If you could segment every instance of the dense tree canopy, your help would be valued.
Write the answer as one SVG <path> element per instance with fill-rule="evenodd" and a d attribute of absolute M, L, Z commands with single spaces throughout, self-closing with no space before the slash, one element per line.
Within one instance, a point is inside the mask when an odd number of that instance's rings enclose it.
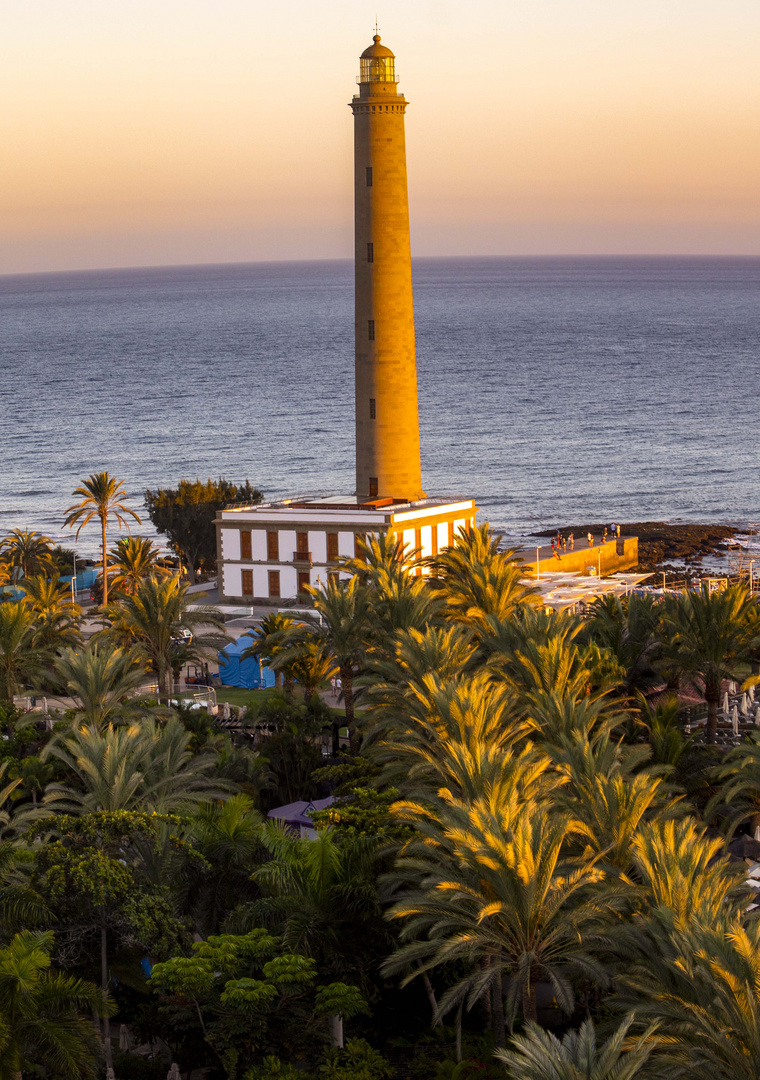
<path fill-rule="evenodd" d="M 149 518 L 157 530 L 167 536 L 171 547 L 181 558 L 193 581 L 196 570 L 213 571 L 216 565 L 216 535 L 214 520 L 217 512 L 228 504 L 236 502 L 254 504 L 262 501 L 264 495 L 247 480 L 239 484 L 220 478 L 216 480 L 209 479 L 205 481 L 181 479 L 176 488 L 162 488 L 145 491 L 145 505 Z"/>

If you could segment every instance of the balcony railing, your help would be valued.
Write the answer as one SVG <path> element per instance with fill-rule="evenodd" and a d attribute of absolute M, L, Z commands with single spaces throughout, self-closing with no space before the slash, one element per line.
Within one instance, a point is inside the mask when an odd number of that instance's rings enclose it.
<path fill-rule="evenodd" d="M 312 564 L 312 554 L 308 551 L 295 551 L 293 554 L 293 563 L 305 563 Z"/>

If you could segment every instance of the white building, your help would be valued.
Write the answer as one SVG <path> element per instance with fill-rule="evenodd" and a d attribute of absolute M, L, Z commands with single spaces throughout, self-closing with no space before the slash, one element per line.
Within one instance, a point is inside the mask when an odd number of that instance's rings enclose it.
<path fill-rule="evenodd" d="M 357 538 L 372 534 L 391 533 L 401 538 L 407 551 L 420 550 L 422 557 L 434 555 L 452 543 L 459 530 L 475 525 L 477 509 L 473 499 L 427 498 L 414 502 L 386 499 L 360 501 L 354 496 L 284 500 L 222 510 L 216 517 L 218 562 L 219 601 L 280 606 L 283 601 L 308 600 L 304 586 L 326 584 L 330 576 L 339 573 L 337 559 L 357 555 Z"/>

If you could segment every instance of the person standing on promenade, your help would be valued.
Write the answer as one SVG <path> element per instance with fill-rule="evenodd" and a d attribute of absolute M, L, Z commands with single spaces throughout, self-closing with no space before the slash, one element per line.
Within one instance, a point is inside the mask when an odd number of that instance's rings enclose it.
<path fill-rule="evenodd" d="M 587 534 L 588 545 L 590 548 L 593 547 L 594 539 L 593 534 L 589 531 Z"/>
<path fill-rule="evenodd" d="M 575 534 L 571 533 L 568 538 L 569 546 L 571 551 L 574 550 L 574 535 Z"/>

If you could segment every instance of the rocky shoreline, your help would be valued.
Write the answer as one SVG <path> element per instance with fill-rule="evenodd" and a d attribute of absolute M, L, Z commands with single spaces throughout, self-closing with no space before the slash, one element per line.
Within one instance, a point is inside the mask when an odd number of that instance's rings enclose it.
<path fill-rule="evenodd" d="M 707 556 L 720 558 L 726 556 L 728 543 L 739 533 L 738 529 L 724 525 L 678 524 L 651 522 L 620 523 L 621 536 L 637 536 L 639 540 L 639 566 L 641 570 L 683 576 L 684 572 L 700 573 L 702 560 Z M 598 537 L 611 525 L 607 523 L 576 524 L 561 526 L 559 530 L 566 536 L 571 533 L 577 538 L 585 537 L 589 531 Z M 536 536 L 547 537 L 555 536 L 558 529 L 537 532 Z"/>

